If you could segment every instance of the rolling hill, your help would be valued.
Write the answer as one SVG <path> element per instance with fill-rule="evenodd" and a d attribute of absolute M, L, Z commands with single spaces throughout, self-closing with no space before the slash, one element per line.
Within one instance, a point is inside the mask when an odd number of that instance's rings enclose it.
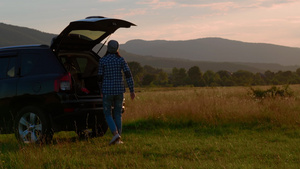
<path fill-rule="evenodd" d="M 284 66 L 279 64 L 265 63 L 251 63 L 223 62 L 219 62 L 199 61 L 195 61 L 184 59 L 165 58 L 149 56 L 136 55 L 136 54 L 129 53 L 123 50 L 120 50 L 121 55 L 128 61 L 133 61 L 141 63 L 141 65 L 148 65 L 165 70 L 167 72 L 171 72 L 172 68 L 176 67 L 179 68 L 185 68 L 187 71 L 190 67 L 195 66 L 199 66 L 200 70 L 204 72 L 208 70 L 212 70 L 212 71 L 216 72 L 220 70 L 226 70 L 230 72 L 235 72 L 239 70 L 244 70 L 249 71 L 255 73 L 259 72 L 263 73 L 268 70 L 273 71 L 271 72 L 284 71 L 294 71 L 300 67 L 298 66 Z"/>
<path fill-rule="evenodd" d="M 50 45 L 52 38 L 56 35 L 43 32 L 37 30 L 24 27 L 22 27 L 0 23 L 0 47 L 9 46 L 21 45 L 38 44 L 45 44 Z"/>
<path fill-rule="evenodd" d="M 239 62 L 262 63 L 272 63 L 284 65 L 300 65 L 300 48 L 295 48 L 276 45 L 260 43 L 249 43 L 218 38 L 202 38 L 200 39 L 191 40 L 183 41 L 170 41 L 158 40 L 154 41 L 134 40 L 129 41 L 120 47 L 128 52 L 133 53 L 140 55 L 152 56 L 170 58 L 179 58 L 184 59 L 201 61 L 218 62 Z"/>
<path fill-rule="evenodd" d="M 188 69 L 193 66 L 199 66 L 202 71 L 210 70 L 214 71 L 225 70 L 232 72 L 239 70 L 245 70 L 253 72 L 264 72 L 268 70 L 276 72 L 280 70 L 285 71 L 289 70 L 294 71 L 300 66 L 296 66 L 300 61 L 300 49 L 267 44 L 254 44 L 228 40 L 217 38 L 206 38 L 187 41 L 153 41 L 133 40 L 121 45 L 120 50 L 121 55 L 128 61 L 135 61 L 141 63 L 141 65 L 149 65 L 156 68 L 160 68 L 170 72 L 173 67 Z M 50 45 L 52 38 L 57 35 L 43 32 L 33 29 L 0 23 L 0 47 L 9 46 L 35 44 L 43 44 Z M 106 49 L 104 48 L 100 55 L 101 57 Z M 98 51 L 99 47 L 94 50 Z"/>

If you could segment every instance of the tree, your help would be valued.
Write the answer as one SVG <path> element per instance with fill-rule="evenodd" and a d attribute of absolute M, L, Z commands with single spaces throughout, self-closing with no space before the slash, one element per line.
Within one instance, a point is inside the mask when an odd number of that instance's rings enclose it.
<path fill-rule="evenodd" d="M 149 85 L 154 81 L 156 80 L 156 75 L 154 74 L 147 74 L 145 75 L 144 76 L 142 81 L 142 85 L 146 85 L 145 86 Z"/>
<path fill-rule="evenodd" d="M 264 77 L 265 75 L 265 80 L 268 85 L 272 84 L 274 83 L 272 83 L 275 76 L 275 73 L 270 71 L 271 70 L 267 70 L 266 72 L 265 70 Z"/>
<path fill-rule="evenodd" d="M 300 68 L 299 68 L 296 70 L 296 73 L 299 77 L 300 75 Z"/>
<path fill-rule="evenodd" d="M 208 70 L 204 73 L 203 77 L 205 81 L 206 86 L 219 86 L 221 80 L 219 75 L 214 72 L 210 70 Z"/>
<path fill-rule="evenodd" d="M 219 71 L 216 73 L 219 75 L 220 79 L 220 85 L 223 86 L 234 86 L 235 84 L 234 80 L 233 82 L 232 74 L 231 72 L 223 70 Z"/>
<path fill-rule="evenodd" d="M 275 77 L 274 77 L 279 84 L 294 84 L 299 83 L 300 79 L 299 81 L 299 77 L 297 73 L 298 72 L 294 73 L 291 71 L 278 71 L 275 75 Z"/>
<path fill-rule="evenodd" d="M 254 76 L 252 72 L 247 71 L 243 70 L 239 70 L 239 71 L 233 73 L 233 78 L 236 84 L 240 86 L 243 86 L 252 85 L 254 81 Z"/>
<path fill-rule="evenodd" d="M 171 83 L 175 86 L 179 86 L 186 85 L 187 77 L 186 70 L 183 68 L 177 69 L 175 66 L 172 70 L 172 73 L 170 79 Z"/>
<path fill-rule="evenodd" d="M 256 73 L 254 76 L 254 80 L 253 84 L 256 85 L 265 85 L 266 84 L 265 79 L 265 75 L 261 73 Z"/>
<path fill-rule="evenodd" d="M 134 81 L 136 85 L 141 85 L 142 81 L 143 73 L 143 67 L 139 64 L 141 63 L 135 62 L 128 62 L 128 65 L 131 71 Z"/>
<path fill-rule="evenodd" d="M 168 76 L 166 72 L 162 71 L 160 71 L 157 75 L 156 80 L 154 82 L 155 85 L 167 85 L 168 83 Z"/>
<path fill-rule="evenodd" d="M 190 68 L 187 73 L 189 79 L 187 80 L 189 80 L 189 84 L 191 84 L 195 86 L 205 86 L 205 81 L 204 83 L 203 75 L 199 67 L 198 66 L 194 66 Z"/>
<path fill-rule="evenodd" d="M 145 65 L 143 68 L 145 73 L 150 74 L 158 74 L 156 73 L 160 72 L 160 70 L 148 65 Z"/>
<path fill-rule="evenodd" d="M 146 65 L 143 67 L 144 73 L 143 80 L 142 84 L 145 85 L 155 84 L 156 85 L 166 85 L 168 82 L 168 77 L 167 73 L 165 73 L 162 69 L 158 69 L 151 67 L 153 66 Z"/>

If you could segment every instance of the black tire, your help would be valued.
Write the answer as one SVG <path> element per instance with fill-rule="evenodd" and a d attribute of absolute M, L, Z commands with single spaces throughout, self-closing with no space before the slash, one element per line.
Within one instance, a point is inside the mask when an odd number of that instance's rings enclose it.
<path fill-rule="evenodd" d="M 92 129 L 92 137 L 100 137 L 104 136 L 108 129 L 108 126 L 105 119 L 103 118 L 105 117 L 102 118 L 99 120 L 98 121 Z"/>
<path fill-rule="evenodd" d="M 76 132 L 80 139 L 85 139 L 97 137 L 101 137 L 104 136 L 108 129 L 108 126 L 104 117 L 103 113 L 99 114 L 101 115 L 96 115 L 89 119 L 90 122 L 93 122 L 91 126 L 89 128 L 85 129 L 80 129 L 76 131 Z"/>
<path fill-rule="evenodd" d="M 20 110 L 16 118 L 14 128 L 15 126 L 15 135 L 19 142 L 27 144 L 34 143 L 40 144 L 43 143 L 50 143 L 53 137 L 53 131 L 51 128 L 50 121 L 47 117 L 43 111 L 36 107 L 30 106 L 24 108 Z"/>

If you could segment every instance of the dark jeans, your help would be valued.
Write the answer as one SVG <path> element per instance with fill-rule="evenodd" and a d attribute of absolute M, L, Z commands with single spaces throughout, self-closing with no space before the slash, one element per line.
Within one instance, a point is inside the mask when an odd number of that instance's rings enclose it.
<path fill-rule="evenodd" d="M 122 131 L 122 108 L 124 95 L 123 94 L 117 95 L 105 95 L 104 93 L 103 98 L 103 111 L 108 125 L 112 133 L 116 131 L 121 135 Z M 113 116 L 112 115 L 112 106 L 114 106 Z M 114 116 L 114 119 L 113 117 Z"/>

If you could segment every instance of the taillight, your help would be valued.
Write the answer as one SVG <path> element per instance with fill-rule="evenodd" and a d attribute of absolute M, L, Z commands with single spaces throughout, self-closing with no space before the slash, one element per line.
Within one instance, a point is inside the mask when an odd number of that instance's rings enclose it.
<path fill-rule="evenodd" d="M 63 91 L 67 91 L 71 90 L 72 84 L 71 74 L 68 71 L 68 73 L 60 77 L 54 81 L 54 89 L 56 92 Z"/>
<path fill-rule="evenodd" d="M 64 112 L 66 113 L 70 113 L 75 111 L 75 108 L 64 108 Z"/>

